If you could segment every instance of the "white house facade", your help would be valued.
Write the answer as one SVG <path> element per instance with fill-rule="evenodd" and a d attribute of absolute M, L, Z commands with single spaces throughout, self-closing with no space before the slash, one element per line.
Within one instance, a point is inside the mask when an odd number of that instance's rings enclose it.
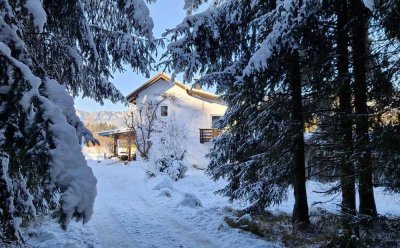
<path fill-rule="evenodd" d="M 185 159 L 187 163 L 204 169 L 208 163 L 205 155 L 208 151 L 210 147 L 209 139 L 219 131 L 215 129 L 215 123 L 225 114 L 227 107 L 216 95 L 197 88 L 192 89 L 178 81 L 171 83 L 171 77 L 164 73 L 159 73 L 136 90 L 127 96 L 127 100 L 134 105 L 135 109 L 139 109 L 143 105 L 150 102 L 155 103 L 162 101 L 156 111 L 157 119 L 161 121 L 167 121 L 173 119 L 184 124 L 186 133 L 185 140 L 181 146 L 185 146 L 186 154 Z M 158 144 L 154 141 L 150 156 L 157 156 Z M 157 132 L 151 135 L 158 136 Z"/>

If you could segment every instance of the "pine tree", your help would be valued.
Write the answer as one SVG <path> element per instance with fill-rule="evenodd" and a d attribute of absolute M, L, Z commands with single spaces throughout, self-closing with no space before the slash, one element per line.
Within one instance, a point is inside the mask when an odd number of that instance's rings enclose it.
<path fill-rule="evenodd" d="M 293 222 L 305 223 L 309 223 L 309 218 L 307 198 L 306 185 L 305 165 L 304 136 L 304 128 L 305 124 L 303 111 L 302 86 L 299 52 L 295 51 L 289 55 L 288 64 L 288 73 L 291 102 L 291 112 L 293 129 L 293 140 L 294 158 L 293 172 L 294 178 L 293 183 L 295 202 L 292 218 Z"/>
<path fill-rule="evenodd" d="M 382 42 L 380 56 L 376 58 L 376 62 L 379 66 L 380 70 L 377 75 L 373 92 L 382 99 L 377 105 L 375 109 L 380 110 L 377 120 L 374 124 L 374 131 L 371 139 L 373 148 L 376 155 L 375 164 L 378 172 L 376 176 L 382 185 L 392 192 L 400 192 L 400 180 L 399 154 L 400 140 L 398 140 L 400 128 L 400 115 L 395 111 L 400 107 L 399 89 L 395 82 L 398 82 L 400 75 L 400 66 L 397 55 L 400 51 L 400 30 L 397 24 L 400 20 L 400 16 L 399 11 L 400 1 L 396 0 L 388 1 L 375 1 L 375 5 L 373 11 L 373 19 L 376 26 L 374 31 L 385 31 L 380 33 L 380 41 Z"/>
<path fill-rule="evenodd" d="M 362 2 L 350 13 L 350 1 L 336 1 L 336 35 L 335 57 L 331 58 L 338 72 L 333 74 L 329 87 L 327 91 L 326 99 L 331 99 L 323 106 L 328 109 L 318 114 L 319 124 L 318 135 L 312 138 L 322 144 L 316 148 L 319 159 L 323 161 L 323 167 L 318 169 L 325 172 L 317 174 L 332 181 L 341 178 L 341 186 L 332 188 L 331 193 L 341 190 L 343 198 L 342 209 L 346 214 L 355 213 L 355 194 L 354 189 L 355 175 L 357 174 L 364 178 L 359 178 L 359 184 L 365 181 L 365 176 L 366 169 L 358 166 L 367 166 L 371 170 L 366 174 L 370 174 L 369 192 L 373 192 L 372 185 L 372 175 L 383 177 L 379 180 L 385 180 L 383 174 L 377 175 L 375 168 L 381 167 L 382 171 L 396 163 L 398 155 L 386 145 L 388 134 L 394 132 L 393 123 L 389 123 L 388 119 L 396 105 L 396 95 L 393 84 L 396 80 L 396 70 L 392 61 L 396 45 L 395 41 L 382 33 L 379 29 L 382 24 L 382 15 L 378 14 L 380 10 L 373 9 L 372 17 Z M 350 36 L 355 30 L 359 31 L 360 27 L 354 28 L 360 17 L 354 17 L 355 10 L 363 12 L 364 31 L 362 35 Z M 352 123 L 358 124 L 364 123 L 368 128 L 353 137 Z M 360 82 L 360 70 L 365 78 L 364 90 L 360 90 L 360 84 L 355 84 L 357 77 Z M 363 43 L 364 49 L 351 49 L 353 53 L 349 57 L 348 46 Z M 364 93 L 364 113 L 359 115 L 360 107 L 359 105 Z M 363 62 L 356 56 L 355 51 L 364 51 L 361 57 Z M 396 139 L 391 139 L 392 147 L 397 147 Z M 367 156 L 366 162 L 361 162 L 363 156 Z M 352 44 L 347 40 L 348 36 L 352 37 Z M 365 62 L 364 69 L 358 68 Z M 365 135 L 364 139 L 360 139 L 361 133 Z M 353 89 L 357 87 L 358 91 L 353 93 Z M 386 159 L 380 156 L 386 154 Z M 340 170 L 340 175 L 334 171 Z M 350 57 L 353 61 L 350 65 Z M 356 114 L 354 119 L 353 110 Z M 368 142 L 359 142 L 363 140 Z"/>
<path fill-rule="evenodd" d="M 379 21 L 380 27 L 384 28 L 387 37 L 390 38 L 400 39 L 400 30 L 398 25 L 397 24 L 400 20 L 399 7 L 400 9 L 400 1 L 398 0 L 390 0 L 386 1 L 382 0 L 378 0 L 374 1 L 374 11 L 376 14 L 375 18 Z"/>
<path fill-rule="evenodd" d="M 337 51 L 338 57 L 337 62 L 339 86 L 339 90 L 338 94 L 339 100 L 339 104 L 340 132 L 342 136 L 342 142 L 344 149 L 344 157 L 341 163 L 341 179 L 342 201 L 342 212 L 347 213 L 354 214 L 356 210 L 355 181 L 355 170 L 351 158 L 353 147 L 353 141 L 352 134 L 353 132 L 351 114 L 352 114 L 351 97 L 351 90 L 349 72 L 349 54 L 348 50 L 349 42 L 347 36 L 348 30 L 347 26 L 348 20 L 347 0 L 336 0 L 337 16 L 337 26 L 336 30 L 337 40 Z"/>
<path fill-rule="evenodd" d="M 169 45 L 164 64 L 176 73 L 183 72 L 185 80 L 192 80 L 194 73 L 203 73 L 200 83 L 217 86 L 217 90 L 228 105 L 228 109 L 221 126 L 227 129 L 214 143 L 214 147 L 210 153 L 211 163 L 207 172 L 215 179 L 222 177 L 228 178 L 229 185 L 220 192 L 234 199 L 248 200 L 251 204 L 250 210 L 261 210 L 270 205 L 280 203 L 286 196 L 287 190 L 290 185 L 295 187 L 296 200 L 293 218 L 294 222 L 309 223 L 305 183 L 304 139 L 303 135 L 305 123 L 312 115 L 303 105 L 307 102 L 304 97 L 306 90 L 311 90 L 317 83 L 319 64 L 324 46 L 322 40 L 326 31 L 320 23 L 317 14 L 321 6 L 318 1 L 225 1 L 202 13 L 189 16 L 173 30 L 169 31 L 173 41 Z M 314 50 L 310 48 L 312 40 L 322 46 Z"/>
<path fill-rule="evenodd" d="M 323 192 L 329 194 L 336 194 L 341 193 L 342 197 L 341 208 L 342 212 L 343 236 L 344 245 L 350 247 L 354 247 L 352 236 L 353 238 L 358 232 L 357 228 L 352 224 L 353 216 L 357 213 L 356 208 L 356 171 L 353 158 L 354 154 L 353 137 L 353 114 L 349 45 L 349 23 L 348 0 L 335 0 L 333 1 L 327 1 L 324 10 L 321 14 L 326 16 L 326 20 L 325 25 L 329 26 L 326 42 L 329 43 L 330 50 L 327 50 L 330 54 L 323 63 L 328 65 L 329 69 L 323 72 L 322 84 L 314 91 L 317 92 L 315 102 L 317 103 L 312 111 L 315 115 L 317 129 L 313 134 L 309 142 L 308 153 L 310 164 L 310 175 L 313 180 L 320 180 L 324 182 L 331 182 L 333 186 Z"/>
<path fill-rule="evenodd" d="M 397 0 L 385 2 L 375 1 L 375 6 L 368 10 L 362 1 L 331 1 L 285 1 L 285 6 L 279 1 L 266 2 L 250 1 L 216 1 L 212 8 L 202 13 L 188 16 L 176 29 L 167 32 L 172 39 L 163 64 L 176 73 L 183 72 L 186 81 L 190 81 L 197 72 L 203 75 L 198 82 L 208 85 L 215 85 L 229 107 L 221 126 L 227 130 L 214 141 L 214 147 L 209 155 L 211 162 L 207 172 L 215 179 L 225 177 L 230 183 L 219 192 L 233 199 L 246 199 L 252 204 L 249 210 L 261 211 L 266 206 L 278 203 L 286 196 L 287 187 L 295 182 L 289 177 L 296 175 L 302 180 L 306 176 L 293 172 L 296 163 L 303 173 L 301 145 L 305 144 L 300 137 L 300 126 L 314 121 L 318 128 L 306 148 L 317 156 L 309 165 L 309 176 L 337 183 L 327 193 L 341 192 L 343 197 L 342 208 L 345 218 L 356 214 L 355 189 L 358 181 L 361 203 L 360 210 L 362 214 L 377 215 L 373 194 L 373 176 L 378 177 L 391 190 L 398 190 L 399 180 L 394 179 L 399 175 L 398 164 L 398 116 L 393 117 L 393 112 L 399 105 L 395 83 L 398 78 L 398 59 L 395 55 L 398 51 L 398 27 L 391 23 L 398 18 L 396 12 Z M 358 230 L 352 229 L 346 219 L 343 227 L 349 231 L 347 238 Z M 289 144 L 296 149 L 289 151 L 285 147 Z M 288 107 L 292 107 L 292 112 L 288 113 Z M 382 168 L 378 174 L 376 168 Z"/>
<path fill-rule="evenodd" d="M 76 115 L 72 95 L 82 94 L 100 102 L 104 99 L 115 101 L 124 100 L 123 96 L 109 81 L 113 70 L 122 70 L 124 62 L 130 65 L 138 72 L 148 74 L 153 60 L 151 53 L 159 42 L 153 38 L 152 31 L 153 24 L 145 3 L 141 0 L 125 2 L 117 1 L 46 1 L 32 0 L 16 1 L 0 0 L 0 151 L 1 161 L 0 198 L 0 242 L 8 244 L 13 242 L 20 243 L 24 241 L 19 229 L 21 225 L 28 225 L 36 216 L 48 214 L 50 210 L 65 229 L 71 218 L 82 219 L 85 223 L 91 218 L 96 192 L 96 181 L 82 154 L 80 144 L 83 137 L 88 141 L 97 142 Z M 57 193 L 61 195 L 60 199 L 52 197 Z"/>
<path fill-rule="evenodd" d="M 326 50 L 329 54 L 322 63 L 328 65 L 326 70 L 322 71 L 321 85 L 317 85 L 314 102 L 316 103 L 311 111 L 313 112 L 316 120 L 317 129 L 313 134 L 309 142 L 308 153 L 310 163 L 310 176 L 315 180 L 320 180 L 324 182 L 334 182 L 333 186 L 324 193 L 337 193 L 341 190 L 342 198 L 341 208 L 344 215 L 344 223 L 356 212 L 355 177 L 355 169 L 353 161 L 354 150 L 353 145 L 353 130 L 352 95 L 351 82 L 349 44 L 348 34 L 349 30 L 349 17 L 347 0 L 326 1 L 320 16 L 326 16 L 324 25 L 329 26 L 325 42 L 329 43 L 330 49 Z"/>
<path fill-rule="evenodd" d="M 359 209 L 360 213 L 369 215 L 376 216 L 377 212 L 374 196 L 372 179 L 373 175 L 373 168 L 369 134 L 369 116 L 367 104 L 368 100 L 367 69 L 367 43 L 368 20 L 366 8 L 361 0 L 350 0 L 350 11 L 353 18 L 351 32 L 352 36 L 352 40 L 351 44 L 352 48 L 353 67 L 354 73 L 354 86 L 353 84 L 355 113 L 356 117 L 355 122 L 355 151 L 359 157 L 357 162 L 359 169 L 359 191 L 360 205 Z"/>

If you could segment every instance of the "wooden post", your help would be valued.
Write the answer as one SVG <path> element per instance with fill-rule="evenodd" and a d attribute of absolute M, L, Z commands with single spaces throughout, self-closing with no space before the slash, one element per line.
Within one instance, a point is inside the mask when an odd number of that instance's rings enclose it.
<path fill-rule="evenodd" d="M 113 138 L 113 153 L 114 157 L 117 156 L 117 138 L 118 140 L 117 135 L 114 135 Z"/>

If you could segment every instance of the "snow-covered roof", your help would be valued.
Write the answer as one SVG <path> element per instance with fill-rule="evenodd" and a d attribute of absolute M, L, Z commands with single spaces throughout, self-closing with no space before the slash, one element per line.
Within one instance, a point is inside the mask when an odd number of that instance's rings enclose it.
<path fill-rule="evenodd" d="M 126 97 L 129 103 L 134 103 L 135 105 L 135 101 L 139 94 L 144 90 L 161 79 L 166 80 L 164 81 L 170 82 L 171 80 L 171 76 L 163 72 L 160 72 L 145 83 Z M 199 89 L 194 89 L 190 88 L 181 82 L 175 79 L 174 84 L 183 89 L 187 92 L 188 95 L 195 96 L 215 101 L 219 99 L 219 96 L 209 92 Z"/>
<path fill-rule="evenodd" d="M 122 129 L 117 129 L 109 130 L 98 132 L 98 135 L 104 137 L 110 137 L 114 135 L 127 133 L 132 132 L 134 132 L 131 129 L 127 128 L 120 128 Z"/>

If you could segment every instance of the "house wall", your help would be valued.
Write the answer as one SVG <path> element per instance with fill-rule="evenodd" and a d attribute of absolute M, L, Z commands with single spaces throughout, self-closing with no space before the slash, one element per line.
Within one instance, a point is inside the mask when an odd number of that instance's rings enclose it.
<path fill-rule="evenodd" d="M 223 116 L 226 111 L 227 107 L 224 105 L 215 101 L 210 100 L 188 95 L 186 91 L 177 85 L 170 83 L 162 79 L 161 79 L 141 92 L 138 97 L 136 102 L 139 108 L 144 102 L 154 101 L 152 102 L 157 102 L 161 100 L 161 95 L 165 93 L 176 97 L 176 101 L 172 101 L 169 99 L 166 100 L 159 106 L 168 106 L 168 116 L 165 117 L 161 116 L 161 107 L 157 111 L 157 117 L 160 120 L 167 120 L 167 118 L 174 118 L 178 121 L 185 123 L 188 133 L 186 141 L 183 145 L 187 147 L 187 155 L 185 159 L 190 165 L 195 165 L 202 168 L 207 167 L 208 162 L 205 156 L 210 147 L 210 143 L 200 144 L 200 133 L 199 129 L 206 128 L 211 128 L 213 115 Z M 157 142 L 153 142 L 152 157 L 161 156 L 157 152 Z"/>

